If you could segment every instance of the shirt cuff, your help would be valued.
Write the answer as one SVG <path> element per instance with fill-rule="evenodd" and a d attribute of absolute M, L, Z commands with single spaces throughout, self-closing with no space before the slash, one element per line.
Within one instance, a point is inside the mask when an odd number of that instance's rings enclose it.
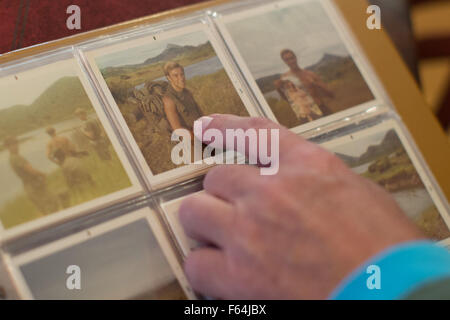
<path fill-rule="evenodd" d="M 412 291 L 429 282 L 435 281 L 442 278 L 450 277 L 450 252 L 445 248 L 441 247 L 430 241 L 415 241 L 396 245 L 387 249 L 364 263 L 343 280 L 339 286 L 334 290 L 328 299 L 345 300 L 385 300 L 400 299 L 405 297 Z"/>

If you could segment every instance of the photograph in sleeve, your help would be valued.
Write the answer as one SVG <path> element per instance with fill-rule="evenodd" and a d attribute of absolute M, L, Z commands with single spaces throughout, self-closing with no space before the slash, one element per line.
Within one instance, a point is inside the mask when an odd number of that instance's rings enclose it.
<path fill-rule="evenodd" d="M 176 263 L 172 256 L 168 256 L 170 249 L 165 241 L 161 241 L 161 230 L 154 228 L 154 221 L 149 224 L 148 216 L 155 213 L 149 209 L 145 208 L 138 211 L 110 221 L 23 254 L 12 259 L 13 263 L 17 267 L 19 284 L 26 298 L 41 299 L 66 299 L 70 300 L 87 299 L 140 299 L 163 300 L 178 300 L 187 298 L 174 270 L 182 270 L 180 266 L 174 267 Z"/>
<path fill-rule="evenodd" d="M 334 25 L 319 1 L 287 1 L 257 8 L 240 13 L 224 15 L 218 22 L 224 37 L 253 88 L 260 102 L 279 123 L 289 128 L 294 128 L 337 113 L 341 111 L 373 101 L 375 97 Z"/>
<path fill-rule="evenodd" d="M 152 36 L 100 49 L 87 54 L 96 75 L 109 94 L 110 103 L 119 110 L 119 118 L 123 118 L 138 148 L 151 172 L 149 175 L 159 175 L 183 166 L 175 164 L 171 158 L 172 148 L 180 142 L 171 141 L 172 131 L 183 128 L 190 131 L 192 135 L 194 121 L 203 116 L 216 113 L 234 114 L 241 116 L 255 115 L 248 103 L 243 100 L 229 74 L 230 69 L 212 36 L 205 31 L 205 26 L 197 25 Z"/>
<path fill-rule="evenodd" d="M 335 153 L 355 172 L 381 186 L 393 196 L 398 204 L 408 216 L 424 233 L 428 237 L 439 242 L 450 237 L 449 225 L 450 221 L 448 212 L 440 200 L 425 173 L 414 157 L 396 125 L 392 121 L 372 128 L 343 137 L 329 143 L 325 143 L 324 147 Z"/>
<path fill-rule="evenodd" d="M 39 220 L 81 210 L 97 206 L 135 192 L 139 187 L 135 176 L 111 130 L 104 115 L 98 106 L 94 107 L 78 73 L 78 68 L 75 60 L 64 60 L 41 67 L 13 74 L 0 78 L 0 156 L 0 174 L 2 181 L 0 188 L 0 225 L 6 230 L 34 220 Z"/>

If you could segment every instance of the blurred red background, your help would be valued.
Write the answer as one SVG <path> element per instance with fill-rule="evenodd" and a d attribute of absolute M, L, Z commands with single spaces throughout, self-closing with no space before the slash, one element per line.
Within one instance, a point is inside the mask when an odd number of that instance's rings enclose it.
<path fill-rule="evenodd" d="M 0 54 L 10 51 L 60 38 L 122 22 L 163 11 L 201 2 L 206 0 L 90 0 L 0 0 Z M 67 7 L 71 5 L 78 5 L 81 10 L 81 30 L 67 30 L 66 21 L 69 16 L 66 12 Z"/>

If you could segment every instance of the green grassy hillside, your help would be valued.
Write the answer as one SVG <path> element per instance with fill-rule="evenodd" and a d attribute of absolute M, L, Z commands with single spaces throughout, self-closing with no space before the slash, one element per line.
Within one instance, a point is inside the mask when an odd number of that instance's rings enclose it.
<path fill-rule="evenodd" d="M 78 108 L 83 108 L 90 112 L 92 111 L 92 105 L 78 77 L 62 77 L 54 83 L 46 90 L 29 106 L 21 105 L 12 106 L 6 109 L 0 110 L 0 142 L 8 135 L 20 135 L 33 130 L 60 122 L 74 117 L 74 111 Z"/>

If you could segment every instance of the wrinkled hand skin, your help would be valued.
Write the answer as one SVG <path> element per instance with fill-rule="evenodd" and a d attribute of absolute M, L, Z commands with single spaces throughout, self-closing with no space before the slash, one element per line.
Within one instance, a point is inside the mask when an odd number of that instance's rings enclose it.
<path fill-rule="evenodd" d="M 339 283 L 356 268 L 371 257 L 394 244 L 424 238 L 401 210 L 391 196 L 380 187 L 354 173 L 336 156 L 269 121 L 261 118 L 244 118 L 228 115 L 215 115 L 208 127 L 223 130 L 227 128 L 280 128 L 280 171 L 274 176 L 261 176 L 259 168 L 240 165 L 226 165 L 214 167 L 206 176 L 204 182 L 205 192 L 187 198 L 180 207 L 180 220 L 188 236 L 211 245 L 194 250 L 188 256 L 184 263 L 185 272 L 194 290 L 206 296 L 221 299 L 327 299 Z"/>

